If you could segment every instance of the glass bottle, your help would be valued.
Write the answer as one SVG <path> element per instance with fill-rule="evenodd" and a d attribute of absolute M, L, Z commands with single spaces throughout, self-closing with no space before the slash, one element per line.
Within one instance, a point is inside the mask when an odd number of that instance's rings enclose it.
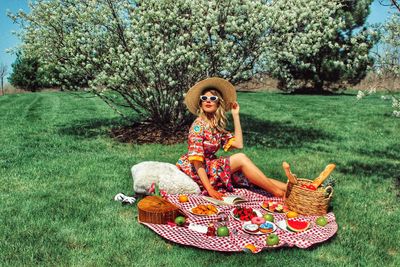
<path fill-rule="evenodd" d="M 206 235 L 209 236 L 215 236 L 216 234 L 215 227 L 213 223 L 210 223 L 208 226 L 207 232 Z"/>

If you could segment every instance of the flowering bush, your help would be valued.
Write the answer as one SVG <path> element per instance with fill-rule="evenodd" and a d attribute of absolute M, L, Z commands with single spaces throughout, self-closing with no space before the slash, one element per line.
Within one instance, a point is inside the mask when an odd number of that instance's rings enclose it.
<path fill-rule="evenodd" d="M 31 5 L 31 13 L 27 14 L 22 11 L 12 17 L 23 26 L 22 36 L 24 53 L 38 56 L 44 68 L 54 66 L 59 74 L 52 78 L 62 87 L 74 90 L 83 88 L 94 93 L 115 109 L 121 111 L 120 107 L 128 107 L 164 128 L 177 128 L 191 119 L 183 103 L 184 92 L 196 82 L 208 76 L 218 76 L 228 79 L 234 83 L 250 78 L 255 71 L 255 66 L 267 44 L 265 31 L 267 6 L 261 1 L 244 1 L 238 0 L 226 1 L 150 0 L 133 2 L 120 0 L 116 1 L 103 0 L 99 1 L 53 1 L 37 1 Z"/>
<path fill-rule="evenodd" d="M 70 90 L 88 90 L 103 99 L 108 105 L 121 114 L 131 110 L 165 129 L 176 129 L 192 120 L 183 103 L 183 97 L 188 88 L 205 77 L 216 76 L 225 78 L 235 83 L 249 79 L 256 73 L 268 70 L 279 79 L 282 89 L 291 90 L 310 82 L 317 88 L 338 80 L 357 81 L 369 59 L 368 55 L 369 45 L 364 31 L 355 36 L 344 32 L 346 21 L 342 19 L 343 6 L 340 1 L 292 0 L 288 1 L 278 0 L 273 1 L 257 0 L 252 1 L 236 0 L 225 1 L 211 0 L 192 1 L 188 0 L 84 0 L 38 0 L 31 3 L 31 13 L 20 12 L 10 15 L 23 29 L 20 35 L 24 45 L 20 48 L 25 57 L 37 57 L 45 73 L 50 73 L 51 83 Z M 343 33 L 346 37 L 338 38 Z"/>
<path fill-rule="evenodd" d="M 356 35 L 353 30 L 363 25 L 368 12 L 371 1 L 290 0 L 288 1 L 276 1 L 271 5 L 270 16 L 267 56 L 269 64 L 269 69 L 273 76 L 279 79 L 281 89 L 291 91 L 302 89 L 321 91 L 325 89 L 338 89 L 346 87 L 349 83 L 356 84 L 364 77 L 366 69 L 372 62 L 369 51 L 376 40 L 376 34 L 366 29 L 361 29 Z"/>

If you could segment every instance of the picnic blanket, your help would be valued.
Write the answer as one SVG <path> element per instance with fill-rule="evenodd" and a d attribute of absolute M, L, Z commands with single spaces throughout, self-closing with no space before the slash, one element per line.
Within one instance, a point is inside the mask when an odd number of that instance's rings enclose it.
<path fill-rule="evenodd" d="M 176 243 L 200 248 L 209 250 L 229 252 L 236 252 L 243 251 L 246 245 L 250 244 L 254 245 L 256 249 L 252 253 L 257 253 L 265 249 L 287 246 L 292 247 L 306 248 L 325 241 L 332 237 L 337 232 L 338 226 L 335 220 L 335 215 L 331 212 L 324 216 L 328 219 L 328 223 L 324 228 L 315 224 L 315 219 L 319 216 L 299 216 L 300 218 L 305 219 L 311 222 L 311 228 L 303 232 L 297 233 L 292 232 L 278 228 L 275 232 L 279 237 L 279 244 L 272 247 L 266 245 L 266 235 L 257 235 L 249 234 L 242 230 L 243 223 L 228 215 L 233 206 L 218 206 L 218 209 L 227 215 L 228 219 L 225 223 L 230 231 L 229 237 L 208 236 L 205 234 L 194 231 L 186 227 L 158 224 L 142 223 L 164 238 Z M 184 203 L 180 203 L 178 199 L 178 195 L 166 195 L 169 201 L 179 207 L 184 212 L 188 222 L 200 225 L 208 226 L 211 223 L 216 222 L 218 216 L 199 216 L 191 214 L 189 210 L 198 204 L 207 203 L 200 195 L 189 195 L 189 202 Z M 282 201 L 282 199 L 273 197 L 262 190 L 237 189 L 231 194 L 240 195 L 246 198 L 248 202 L 242 203 L 236 206 L 250 207 L 258 210 L 263 214 L 269 212 L 261 208 L 260 203 L 265 200 L 278 201 Z M 275 222 L 286 219 L 285 213 L 274 213 Z"/>

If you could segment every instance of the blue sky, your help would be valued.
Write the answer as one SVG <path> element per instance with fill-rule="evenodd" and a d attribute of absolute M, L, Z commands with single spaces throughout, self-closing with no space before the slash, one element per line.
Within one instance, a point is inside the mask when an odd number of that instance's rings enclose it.
<path fill-rule="evenodd" d="M 9 65 L 9 73 L 11 70 L 11 65 L 15 59 L 15 55 L 7 54 L 5 49 L 17 46 L 19 42 L 18 38 L 14 36 L 11 32 L 13 31 L 18 31 L 18 25 L 13 24 L 6 14 L 8 9 L 9 10 L 14 13 L 21 9 L 28 11 L 29 9 L 28 4 L 28 0 L 0 0 L 0 30 L 1 34 L 0 41 L 0 62 Z M 379 0 L 375 0 L 371 6 L 371 13 L 368 18 L 368 23 L 373 23 L 384 22 L 389 16 L 389 8 L 380 5 L 378 1 Z"/>

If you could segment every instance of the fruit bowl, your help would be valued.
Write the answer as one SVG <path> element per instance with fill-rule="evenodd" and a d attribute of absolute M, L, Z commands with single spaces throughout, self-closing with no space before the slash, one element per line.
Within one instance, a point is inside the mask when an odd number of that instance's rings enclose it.
<path fill-rule="evenodd" d="M 230 215 L 236 220 L 241 221 L 252 221 L 250 220 L 254 217 L 262 217 L 262 213 L 259 211 L 255 209 L 243 207 L 239 207 L 235 208 L 230 211 Z"/>
<path fill-rule="evenodd" d="M 213 205 L 211 204 L 200 204 L 189 208 L 189 212 L 194 215 L 199 216 L 213 216 L 218 214 L 220 210 Z"/>
<path fill-rule="evenodd" d="M 260 203 L 260 206 L 264 209 L 270 212 L 283 213 L 285 213 L 289 211 L 289 210 L 286 205 L 282 202 L 274 201 L 264 201 Z"/>

